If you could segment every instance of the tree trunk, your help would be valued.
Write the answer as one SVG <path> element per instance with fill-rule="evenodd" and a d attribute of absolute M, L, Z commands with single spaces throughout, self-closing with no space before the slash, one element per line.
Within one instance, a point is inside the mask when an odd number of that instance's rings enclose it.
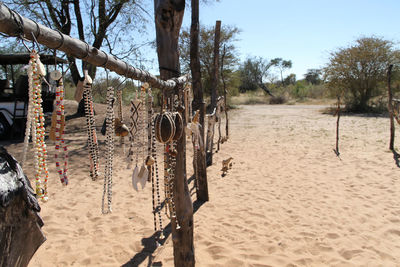
<path fill-rule="evenodd" d="M 43 222 L 39 215 L 40 208 L 29 181 L 23 172 L 19 164 L 7 152 L 4 148 L 0 147 L 0 266 L 27 266 L 30 260 L 36 251 L 46 239 L 41 230 Z"/>
<path fill-rule="evenodd" d="M 221 21 L 216 21 L 215 30 L 214 49 L 214 53 L 213 72 L 211 86 L 211 110 L 212 110 L 216 107 L 217 103 L 217 99 L 218 95 L 217 90 L 219 78 L 219 51 L 220 35 Z"/>
<path fill-rule="evenodd" d="M 203 98 L 203 92 L 201 80 L 201 76 L 199 54 L 199 0 L 191 0 L 192 16 L 191 29 L 190 36 L 191 40 L 190 45 L 190 63 L 192 78 L 193 94 L 194 92 L 193 107 L 194 110 L 200 110 L 200 116 L 199 120 L 201 127 L 200 129 L 201 133 L 200 149 L 197 153 L 195 168 L 194 172 L 198 187 L 197 195 L 197 199 L 203 201 L 209 201 L 207 176 L 206 165 L 206 160 L 204 144 L 204 128 L 205 104 Z"/>
<path fill-rule="evenodd" d="M 213 113 L 207 115 L 208 121 L 207 119 L 208 124 L 207 129 L 206 150 L 206 164 L 207 166 L 211 166 L 213 162 L 213 149 L 214 141 L 215 125 L 216 119 L 215 121 L 216 115 L 216 108 L 214 108 Z"/>
<path fill-rule="evenodd" d="M 393 99 L 391 87 L 391 74 L 393 65 L 392 64 L 388 66 L 387 76 L 388 96 L 388 109 L 390 121 L 390 135 L 389 148 L 390 150 L 394 150 L 394 146 L 395 130 L 393 110 L 393 106 L 392 103 Z"/>
<path fill-rule="evenodd" d="M 227 92 L 225 78 L 223 70 L 224 63 L 224 59 L 226 52 L 226 48 L 224 44 L 223 52 L 221 60 L 221 78 L 223 83 L 224 101 L 224 109 L 226 121 L 225 130 L 225 136 L 226 140 L 228 139 L 229 135 L 229 121 L 228 116 L 227 97 Z"/>
<path fill-rule="evenodd" d="M 183 267 L 195 265 L 193 238 L 193 207 L 190 194 L 188 187 L 186 173 L 186 157 L 185 153 L 186 147 L 186 136 L 184 133 L 177 142 L 177 150 L 174 191 L 176 204 L 176 215 L 181 228 L 176 230 L 176 221 L 171 219 L 172 229 L 172 236 L 174 251 L 174 260 L 175 266 Z M 184 13 L 185 4 L 185 0 L 154 0 L 155 13 L 156 35 L 158 59 L 161 78 L 166 79 L 178 76 L 180 72 L 178 44 L 179 33 Z M 186 127 L 185 116 L 183 116 L 184 126 L 184 130 Z"/>

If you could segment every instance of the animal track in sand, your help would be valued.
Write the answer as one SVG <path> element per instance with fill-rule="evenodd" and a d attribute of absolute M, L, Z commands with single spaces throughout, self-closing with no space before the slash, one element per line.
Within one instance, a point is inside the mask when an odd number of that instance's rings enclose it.
<path fill-rule="evenodd" d="M 362 250 L 343 250 L 339 251 L 339 254 L 344 258 L 347 260 L 349 260 L 353 258 L 355 256 L 363 252 Z"/>
<path fill-rule="evenodd" d="M 334 233 L 327 233 L 325 237 L 331 239 L 336 239 L 340 237 L 338 234 Z"/>

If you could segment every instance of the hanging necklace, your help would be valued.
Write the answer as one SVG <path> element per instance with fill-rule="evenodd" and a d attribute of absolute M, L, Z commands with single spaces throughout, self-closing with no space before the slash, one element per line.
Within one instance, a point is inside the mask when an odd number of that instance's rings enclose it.
<path fill-rule="evenodd" d="M 47 152 L 46 145 L 44 141 L 45 134 L 44 123 L 44 116 L 42 107 L 41 86 L 41 79 L 46 73 L 43 65 L 40 61 L 39 56 L 35 50 L 33 50 L 30 57 L 28 72 L 29 84 L 29 97 L 30 95 L 28 110 L 27 126 L 25 139 L 23 160 L 25 161 L 30 132 L 31 133 L 34 146 L 34 163 L 36 187 L 36 195 L 44 201 L 48 201 L 48 195 L 47 186 L 48 180 L 47 157 Z M 42 178 L 45 180 L 42 182 Z"/>
<path fill-rule="evenodd" d="M 61 72 L 55 70 L 50 75 L 52 79 L 58 83 L 58 85 L 56 88 L 56 108 L 55 112 L 56 116 L 55 139 L 55 155 L 56 165 L 57 171 L 60 177 L 60 180 L 63 185 L 67 185 L 68 183 L 67 171 L 68 159 L 68 153 L 64 138 L 65 130 L 65 126 L 64 103 L 64 93 L 62 76 Z M 59 149 L 61 146 L 63 150 L 64 164 L 63 168 L 61 168 L 59 160 Z"/>
<path fill-rule="evenodd" d="M 88 138 L 89 153 L 90 165 L 90 175 L 92 178 L 92 180 L 97 180 L 99 174 L 98 173 L 99 163 L 97 135 L 96 135 L 94 114 L 92 94 L 92 79 L 88 74 L 86 69 L 85 71 L 85 77 L 83 85 L 84 90 L 83 94 L 85 102 L 85 108 L 86 126 Z"/>
<path fill-rule="evenodd" d="M 114 92 L 114 88 L 110 87 L 107 90 L 107 101 L 106 124 L 106 148 L 107 146 L 106 155 L 106 161 L 104 181 L 104 185 L 102 201 L 102 214 L 110 213 L 112 210 L 111 204 L 112 198 L 112 184 L 113 168 L 114 146 L 114 130 L 115 132 L 114 126 L 115 120 L 113 106 Z M 107 212 L 105 209 L 105 196 L 107 193 Z"/>
<path fill-rule="evenodd" d="M 153 115 L 153 110 L 152 106 L 153 102 L 153 98 L 151 92 L 151 87 L 148 90 L 148 103 L 147 107 L 148 111 L 148 129 L 149 137 L 148 141 L 150 142 L 149 149 L 151 146 L 151 157 L 149 153 L 146 164 L 148 168 L 151 173 L 152 193 L 153 214 L 154 218 L 154 229 L 157 233 L 157 222 L 156 213 L 158 216 L 159 228 L 160 234 L 159 238 L 164 239 L 162 218 L 161 213 L 161 198 L 160 193 L 159 174 L 158 169 L 157 154 L 155 133 L 154 120 L 152 119 Z M 157 207 L 156 204 L 156 198 L 157 200 Z"/>

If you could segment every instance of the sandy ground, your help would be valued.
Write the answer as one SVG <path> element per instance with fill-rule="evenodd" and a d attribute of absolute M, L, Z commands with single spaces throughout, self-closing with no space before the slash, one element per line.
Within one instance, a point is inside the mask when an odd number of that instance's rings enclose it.
<path fill-rule="evenodd" d="M 231 138 L 214 157 L 214 165 L 208 168 L 210 201 L 200 206 L 194 214 L 195 250 L 197 266 L 400 266 L 400 185 L 399 178 L 400 170 L 388 148 L 388 118 L 357 116 L 342 116 L 341 123 L 340 159 L 334 153 L 336 118 L 321 113 L 322 106 L 284 106 L 257 105 L 253 106 L 243 106 L 231 112 Z M 101 201 L 103 189 L 103 176 L 96 182 L 91 181 L 88 170 L 89 162 L 85 138 L 84 117 L 68 121 L 67 132 L 70 155 L 70 185 L 63 188 L 56 173 L 54 159 L 50 157 L 49 202 L 41 204 L 41 212 L 45 225 L 43 229 L 47 239 L 31 260 L 30 266 L 148 266 L 150 259 L 159 266 L 173 266 L 172 243 L 170 235 L 164 246 L 156 248 L 152 242 L 153 228 L 153 217 L 151 211 L 151 185 L 138 193 L 131 186 L 131 170 L 127 168 L 121 147 L 117 149 L 113 183 L 113 214 L 101 215 Z M 233 157 L 233 167 L 225 177 L 221 177 L 221 160 Z M 13 144 L 6 147 L 19 160 L 22 144 Z M 95 118 L 99 129 L 103 121 L 101 107 L 97 107 L 99 115 Z M 31 158 L 24 169 L 29 177 L 33 177 Z M 188 177 L 192 174 L 191 160 L 192 152 L 188 150 Z M 49 142 L 49 154 L 53 155 L 54 145 Z M 104 138 L 100 136 L 101 151 L 104 151 Z M 101 153 L 102 174 L 104 166 L 104 153 Z M 169 222 L 164 217 L 164 226 Z"/>

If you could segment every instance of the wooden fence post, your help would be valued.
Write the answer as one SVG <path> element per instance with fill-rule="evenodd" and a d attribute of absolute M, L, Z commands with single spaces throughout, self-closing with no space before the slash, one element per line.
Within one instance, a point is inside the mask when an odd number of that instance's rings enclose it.
<path fill-rule="evenodd" d="M 337 108 L 336 113 L 337 117 L 336 130 L 336 148 L 334 150 L 335 154 L 339 157 L 340 154 L 339 149 L 339 123 L 341 112 L 340 100 L 340 96 L 338 96 L 337 99 Z"/>
<path fill-rule="evenodd" d="M 394 146 L 395 130 L 393 114 L 393 102 L 392 104 L 393 98 L 391 87 L 391 74 L 393 66 L 391 63 L 388 68 L 387 75 L 388 96 L 388 107 L 390 122 L 390 135 L 389 148 L 390 150 L 394 150 Z"/>
<path fill-rule="evenodd" d="M 221 58 L 221 78 L 223 83 L 224 101 L 224 110 L 226 119 L 225 132 L 225 136 L 226 140 L 228 139 L 229 135 L 229 122 L 228 115 L 227 96 L 227 92 L 225 78 L 223 70 L 224 64 L 224 60 L 226 52 L 226 47 L 224 44 L 223 51 Z"/>
<path fill-rule="evenodd" d="M 198 187 L 197 195 L 197 199 L 201 201 L 209 201 L 207 176 L 206 165 L 206 160 L 204 136 L 204 132 L 205 126 L 204 122 L 205 110 L 205 104 L 203 98 L 203 92 L 201 80 L 201 76 L 199 54 L 199 0 L 192 0 L 191 3 L 192 13 L 192 17 L 190 37 L 190 64 L 192 76 L 192 83 L 194 96 L 193 103 L 193 110 L 200 110 L 200 115 L 199 122 L 201 126 L 200 132 L 201 136 L 200 148 L 197 154 L 195 168 L 194 172 Z"/>
<path fill-rule="evenodd" d="M 215 29 L 214 50 L 214 51 L 213 74 L 211 84 L 211 110 L 212 110 L 216 107 L 217 103 L 217 99 L 218 95 L 217 90 L 219 78 L 219 49 L 220 37 L 221 21 L 216 21 Z"/>
<path fill-rule="evenodd" d="M 184 132 L 181 137 L 177 142 L 177 151 L 174 188 L 176 211 L 177 218 L 180 225 L 180 229 L 176 229 L 176 221 L 171 219 L 174 256 L 174 262 L 175 266 L 183 267 L 195 265 L 193 238 L 193 207 L 190 194 L 188 187 L 186 173 L 186 136 Z M 161 79 L 166 79 L 179 76 L 180 72 L 178 44 L 179 33 L 184 13 L 185 5 L 185 0 L 154 0 L 156 33 L 157 49 L 160 73 Z M 184 131 L 186 127 L 185 116 L 183 116 L 184 126 Z"/>

